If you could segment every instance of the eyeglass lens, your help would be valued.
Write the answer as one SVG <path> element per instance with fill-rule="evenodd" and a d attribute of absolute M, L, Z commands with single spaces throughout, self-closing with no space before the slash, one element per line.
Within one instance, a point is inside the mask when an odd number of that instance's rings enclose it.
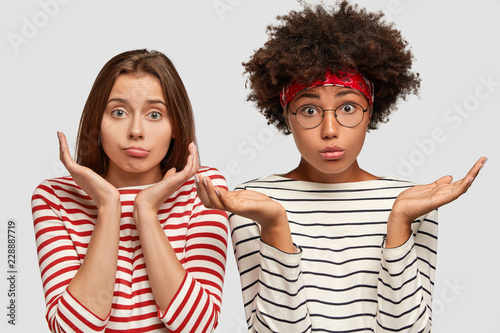
<path fill-rule="evenodd" d="M 335 111 L 337 121 L 343 126 L 348 127 L 354 127 L 360 123 L 364 116 L 364 109 L 359 104 L 353 103 L 347 103 L 339 106 L 335 109 L 331 109 L 323 110 L 320 106 L 309 104 L 300 106 L 297 110 L 295 114 L 298 123 L 305 128 L 314 128 L 320 125 L 323 120 L 325 111 Z"/>

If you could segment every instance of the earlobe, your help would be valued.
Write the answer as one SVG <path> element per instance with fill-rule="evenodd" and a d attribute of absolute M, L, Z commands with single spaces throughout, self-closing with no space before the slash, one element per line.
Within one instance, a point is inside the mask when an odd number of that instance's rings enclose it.
<path fill-rule="evenodd" d="M 288 118 L 288 114 L 286 108 L 283 112 L 283 116 L 286 124 L 287 129 L 289 133 L 292 133 L 289 122 Z"/>

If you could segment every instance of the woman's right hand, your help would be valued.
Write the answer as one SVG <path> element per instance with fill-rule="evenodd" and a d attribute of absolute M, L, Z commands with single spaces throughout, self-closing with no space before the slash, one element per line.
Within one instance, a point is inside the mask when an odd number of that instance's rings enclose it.
<path fill-rule="evenodd" d="M 118 190 L 111 184 L 91 169 L 77 164 L 71 156 L 69 150 L 66 137 L 62 132 L 58 132 L 60 159 L 63 164 L 72 176 L 74 181 L 83 191 L 89 195 L 96 205 L 98 209 L 106 205 L 114 205 L 119 204 L 119 200 L 120 196 Z"/>
<path fill-rule="evenodd" d="M 195 179 L 198 195 L 204 206 L 208 208 L 213 208 L 227 211 L 232 213 L 258 222 L 261 227 L 261 237 L 262 241 L 279 249 L 285 252 L 294 253 L 296 250 L 292 242 L 288 219 L 286 211 L 281 204 L 262 193 L 250 190 L 228 191 L 222 188 L 214 187 L 209 178 L 204 178 L 197 174 Z"/>
<path fill-rule="evenodd" d="M 113 298 L 119 247 L 120 227 L 120 198 L 118 190 L 111 184 L 91 169 L 77 164 L 70 155 L 65 134 L 58 132 L 60 152 L 60 159 L 73 178 L 74 182 L 92 199 L 98 209 L 98 214 L 87 249 L 85 259 L 67 287 L 72 296 L 98 317 L 105 318 L 111 310 Z"/>

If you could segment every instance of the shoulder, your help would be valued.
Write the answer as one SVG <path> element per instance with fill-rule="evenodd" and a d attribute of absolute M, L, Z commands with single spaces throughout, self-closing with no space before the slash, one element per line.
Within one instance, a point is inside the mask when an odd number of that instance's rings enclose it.
<path fill-rule="evenodd" d="M 235 190 L 241 190 L 255 188 L 267 188 L 265 187 L 274 188 L 278 187 L 281 185 L 289 184 L 296 181 L 289 179 L 276 175 L 270 175 L 268 176 L 262 177 L 250 180 L 243 183 L 235 187 Z"/>
<path fill-rule="evenodd" d="M 61 210 L 63 208 L 74 208 L 75 205 L 81 205 L 82 202 L 91 204 L 91 199 L 86 194 L 73 180 L 71 176 L 65 176 L 67 177 L 62 177 L 47 179 L 40 183 L 35 189 L 32 195 L 31 200 L 32 213 L 35 215 L 43 214 L 49 209 L 56 212 Z"/>
<path fill-rule="evenodd" d="M 35 189 L 34 193 L 39 193 L 48 192 L 54 194 L 56 189 L 80 189 L 78 185 L 74 182 L 71 176 L 65 176 L 63 177 L 59 177 L 50 179 L 46 179 L 39 184 Z"/>
<path fill-rule="evenodd" d="M 382 177 L 374 180 L 355 183 L 352 183 L 351 187 L 353 191 L 359 191 L 367 193 L 367 195 L 379 196 L 380 195 L 391 195 L 396 196 L 403 191 L 416 185 L 418 185 L 410 181 L 393 177 Z"/>
<path fill-rule="evenodd" d="M 412 182 L 408 180 L 387 176 L 389 177 L 382 177 L 372 182 L 375 187 L 379 187 L 384 189 L 403 188 L 409 188 L 414 186 L 418 184 Z"/>
<path fill-rule="evenodd" d="M 35 189 L 32 196 L 32 201 L 40 197 L 45 198 L 58 198 L 71 196 L 78 197 L 88 197 L 85 193 L 73 180 L 72 176 L 66 176 L 62 177 L 47 179 L 40 183 Z"/>
<path fill-rule="evenodd" d="M 320 183 L 296 180 L 287 178 L 277 175 L 272 175 L 248 181 L 236 187 L 235 190 L 254 190 L 264 192 L 271 191 L 294 193 L 298 195 L 304 195 L 308 194 L 315 195 L 334 195 L 339 196 L 354 195 L 358 196 L 363 195 L 369 196 L 392 195 L 396 195 L 405 190 L 416 185 L 409 181 L 392 177 L 384 177 L 373 180 L 343 183 Z"/>

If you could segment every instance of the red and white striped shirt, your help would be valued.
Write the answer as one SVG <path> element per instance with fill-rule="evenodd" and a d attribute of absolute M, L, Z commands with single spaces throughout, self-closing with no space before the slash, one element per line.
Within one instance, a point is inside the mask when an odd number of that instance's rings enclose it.
<path fill-rule="evenodd" d="M 90 311 L 68 292 L 67 287 L 83 262 L 97 216 L 97 208 L 88 195 L 68 176 L 43 181 L 35 190 L 32 199 L 32 210 L 39 263 L 47 310 L 46 317 L 50 330 L 56 332 L 212 332 L 217 325 L 221 305 L 222 289 L 225 269 L 228 231 L 227 214 L 222 211 L 205 208 L 199 199 L 192 178 L 184 183 L 159 209 L 158 218 L 180 262 L 187 272 L 183 281 L 165 313 L 161 314 L 155 302 L 148 279 L 138 233 L 133 220 L 133 206 L 136 195 L 149 185 L 119 188 L 121 205 L 120 238 L 117 270 L 112 308 L 107 318 L 100 318 Z M 216 169 L 202 167 L 199 172 L 205 177 L 209 177 L 216 186 L 226 187 L 226 181 Z"/>

